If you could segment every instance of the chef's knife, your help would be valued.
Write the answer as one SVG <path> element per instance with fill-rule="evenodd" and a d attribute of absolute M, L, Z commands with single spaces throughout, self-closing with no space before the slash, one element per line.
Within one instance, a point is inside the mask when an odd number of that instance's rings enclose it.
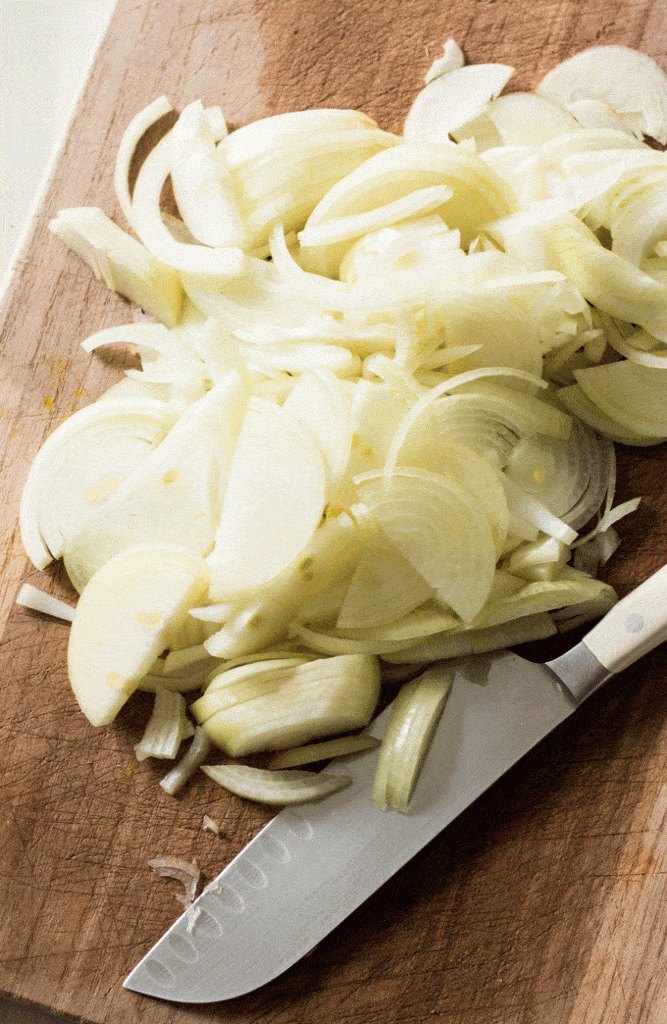
<path fill-rule="evenodd" d="M 436 732 L 407 815 L 379 810 L 369 800 L 377 756 L 362 754 L 335 762 L 326 769 L 353 776 L 353 785 L 305 809 L 286 808 L 270 821 L 151 949 L 124 982 L 126 988 L 166 1000 L 193 1003 L 223 1000 L 245 994 L 277 977 L 309 951 L 580 704 L 597 687 L 667 638 L 667 565 L 623 599 L 569 652 L 543 665 L 531 663 L 509 652 L 458 659 L 450 695 Z M 379 737 L 389 709 L 368 730 Z"/>

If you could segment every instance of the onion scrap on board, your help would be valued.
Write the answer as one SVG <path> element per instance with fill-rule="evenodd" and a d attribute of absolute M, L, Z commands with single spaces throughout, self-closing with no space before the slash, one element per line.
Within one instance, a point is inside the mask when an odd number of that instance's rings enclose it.
<path fill-rule="evenodd" d="M 20 522 L 24 547 L 37 569 L 61 557 L 80 598 L 74 611 L 23 588 L 21 603 L 72 620 L 68 665 L 73 691 L 92 725 L 108 725 L 138 688 L 155 692 L 155 710 L 136 755 L 176 760 L 182 741 L 193 735 L 191 748 L 161 783 L 172 794 L 198 769 L 241 796 L 283 805 L 318 798 L 344 783 L 300 766 L 378 745 L 362 736 L 381 698 L 383 665 L 405 681 L 381 750 L 373 798 L 380 807 L 405 811 L 451 682 L 447 666 L 419 676 L 425 664 L 547 637 L 605 613 L 617 595 L 595 575 L 620 542 L 613 524 L 638 507 L 638 498 L 615 507 L 615 444 L 652 445 L 667 439 L 667 157 L 646 140 L 667 141 L 667 77 L 651 58 L 621 46 L 590 48 L 551 70 L 533 92 L 503 92 L 514 70 L 499 64 L 469 66 L 451 39 L 429 71 L 398 136 L 353 110 L 316 109 L 271 116 L 228 133 L 222 108 L 191 102 L 145 158 L 131 193 L 128 170 L 140 139 L 173 105 L 161 96 L 134 117 L 119 146 L 113 181 L 129 233 L 97 207 L 60 210 L 50 228 L 106 284 L 144 311 L 127 325 L 103 330 L 82 342 L 87 352 L 118 342 L 139 355 L 141 366 L 55 429 L 33 462 L 23 493 Z M 166 180 L 170 179 L 178 213 L 160 208 Z M 204 765 L 214 747 L 232 763 Z"/>

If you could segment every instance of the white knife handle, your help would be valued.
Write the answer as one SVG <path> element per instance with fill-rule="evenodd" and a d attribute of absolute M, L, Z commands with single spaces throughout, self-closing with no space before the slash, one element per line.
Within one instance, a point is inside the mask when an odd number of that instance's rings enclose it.
<path fill-rule="evenodd" d="M 613 606 L 600 622 L 594 626 L 582 641 L 601 665 L 613 674 L 620 672 L 667 639 L 667 564 Z"/>

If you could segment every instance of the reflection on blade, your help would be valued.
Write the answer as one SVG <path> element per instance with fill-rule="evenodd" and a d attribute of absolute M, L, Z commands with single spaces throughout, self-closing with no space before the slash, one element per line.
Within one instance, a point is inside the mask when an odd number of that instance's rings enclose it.
<path fill-rule="evenodd" d="M 575 709 L 571 700 L 561 691 L 553 674 L 545 666 L 530 664 L 512 653 L 462 660 L 407 815 L 379 811 L 369 800 L 378 753 L 358 755 L 332 763 L 327 770 L 353 775 L 354 784 L 319 803 L 280 812 L 228 866 L 142 960 L 123 984 L 132 990 L 173 1001 L 204 1002 L 227 999 L 244 994 L 275 978 L 307 953 L 517 761 Z M 387 711 L 368 730 L 379 737 Z"/>

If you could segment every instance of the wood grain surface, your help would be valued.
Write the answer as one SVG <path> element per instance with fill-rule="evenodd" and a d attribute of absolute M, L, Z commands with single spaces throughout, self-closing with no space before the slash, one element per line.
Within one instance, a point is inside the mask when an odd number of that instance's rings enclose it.
<path fill-rule="evenodd" d="M 111 727 L 94 732 L 77 708 L 65 676 L 67 628 L 14 606 L 18 583 L 27 579 L 66 599 L 74 596 L 60 568 L 37 574 L 28 564 L 17 529 L 18 500 L 30 461 L 47 434 L 66 416 L 95 398 L 124 369 L 120 360 L 84 354 L 79 342 L 100 327 L 128 322 L 129 306 L 99 283 L 47 230 L 48 220 L 63 206 L 95 204 L 123 223 L 112 189 L 115 150 L 130 116 L 162 92 L 179 108 L 195 98 L 222 105 L 233 127 L 272 113 L 315 106 L 360 107 L 389 130 L 397 130 L 445 39 L 455 37 L 471 62 L 498 61 L 516 66 L 513 88 L 530 88 L 557 61 L 592 44 L 623 43 L 639 48 L 667 67 L 667 4 L 644 0 L 219 0 L 120 0 L 1 313 L 0 420 L 3 518 L 0 677 L 0 991 L 93 1024 L 312 1024 L 335 1021 L 351 1024 L 663 1024 L 667 1017 L 667 690 L 664 649 L 608 684 L 298 965 L 259 992 L 224 1004 L 190 1007 L 158 1003 L 121 989 L 122 979 L 179 913 L 172 883 L 151 873 L 147 860 L 161 853 L 197 859 L 208 882 L 270 817 L 270 812 L 221 795 L 203 775 L 175 800 L 156 786 L 163 770 L 132 755 L 148 711 L 138 697 Z M 619 452 L 619 499 L 642 494 L 641 510 L 620 525 L 623 543 L 607 576 L 622 595 L 667 560 L 667 454 L 662 447 Z M 206 812 L 222 826 L 219 838 L 200 827 Z"/>

